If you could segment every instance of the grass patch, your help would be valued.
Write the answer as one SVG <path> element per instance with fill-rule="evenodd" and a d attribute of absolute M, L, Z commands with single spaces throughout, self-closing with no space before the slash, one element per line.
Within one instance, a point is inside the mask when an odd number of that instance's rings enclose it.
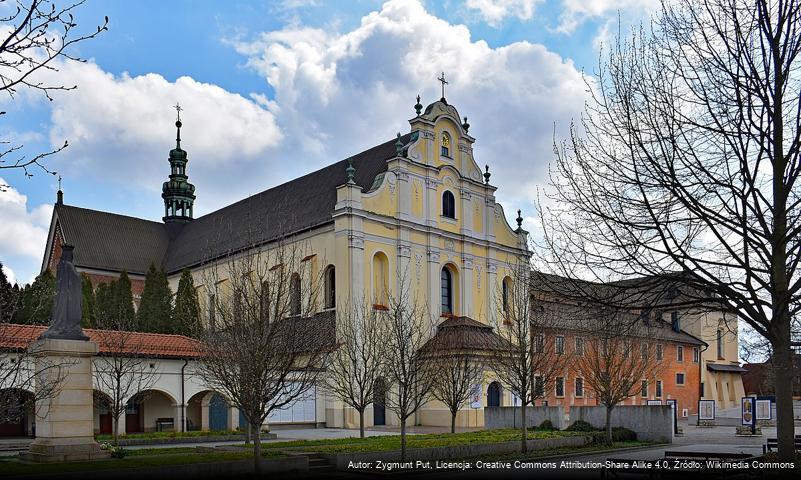
<path fill-rule="evenodd" d="M 0 478 L 27 475 L 71 473 L 86 471 L 110 471 L 164 466 L 219 462 L 243 460 L 253 458 L 252 452 L 244 450 L 240 452 L 220 452 L 200 453 L 190 446 L 180 448 L 154 448 L 127 450 L 127 457 L 120 459 L 116 459 L 48 464 L 27 463 L 13 457 L 0 457 Z M 274 451 L 266 451 L 261 455 L 266 458 L 282 458 L 286 456 L 282 452 Z"/>
<path fill-rule="evenodd" d="M 347 438 L 320 440 L 304 440 L 280 442 L 271 442 L 263 444 L 263 449 L 287 449 L 325 453 L 345 453 L 375 451 L 386 451 L 399 450 L 401 446 L 401 440 L 399 435 L 385 435 L 362 438 Z M 516 429 L 500 429 L 498 430 L 485 430 L 452 434 L 448 433 L 440 434 L 407 435 L 407 448 L 425 448 L 497 443 L 520 440 L 521 432 Z M 564 437 L 586 435 L 586 433 L 530 429 L 527 432 L 527 439 L 538 439 Z"/>
<path fill-rule="evenodd" d="M 157 432 L 135 433 L 120 435 L 120 440 L 127 439 L 150 439 L 173 438 L 191 438 L 215 436 L 242 435 L 244 433 L 240 431 L 189 431 L 187 432 Z M 111 441 L 114 437 L 110 434 L 99 434 L 94 437 L 98 442 Z"/>

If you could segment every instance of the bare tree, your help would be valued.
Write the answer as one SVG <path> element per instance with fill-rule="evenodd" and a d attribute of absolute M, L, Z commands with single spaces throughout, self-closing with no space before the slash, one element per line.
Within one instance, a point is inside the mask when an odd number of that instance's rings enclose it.
<path fill-rule="evenodd" d="M 73 14 L 85 1 L 70 2 L 60 8 L 51 0 L 1 0 L 0 4 L 14 3 L 14 6 L 4 5 L 8 13 L 0 18 L 0 22 L 6 27 L 0 37 L 0 91 L 13 98 L 22 88 L 41 92 L 47 99 L 52 101 L 51 92 L 76 89 L 75 85 L 69 86 L 45 81 L 39 73 L 58 71 L 58 61 L 85 61 L 76 55 L 72 48 L 78 43 L 94 38 L 107 29 L 108 18 L 94 30 L 87 33 L 77 33 L 77 24 Z M 67 147 L 67 142 L 51 151 L 29 156 L 22 153 L 23 145 L 9 140 L 0 140 L 0 169 L 21 169 L 27 177 L 33 176 L 31 169 L 35 166 L 48 173 L 56 174 L 45 166 L 44 160 Z M 0 115 L 7 113 L 0 110 Z"/>
<path fill-rule="evenodd" d="M 378 386 L 379 379 L 385 376 L 385 366 L 388 356 L 386 340 L 388 327 L 386 315 L 381 314 L 372 307 L 372 303 L 365 299 L 355 304 L 348 302 L 338 308 L 336 318 L 337 340 L 337 350 L 332 356 L 328 370 L 325 375 L 325 388 L 329 393 L 357 411 L 359 416 L 360 437 L 364 438 L 364 411 L 373 402 Z"/>
<path fill-rule="evenodd" d="M 585 383 L 585 388 L 593 392 L 599 404 L 606 406 L 605 430 L 607 443 L 612 445 L 612 433 L 611 418 L 613 410 L 622 401 L 639 393 L 643 381 L 652 383 L 664 366 L 657 353 L 657 347 L 650 342 L 659 337 L 659 329 L 646 323 L 643 319 L 629 320 L 619 318 L 619 316 L 637 316 L 627 312 L 602 308 L 587 314 L 592 317 L 593 330 L 585 331 L 586 336 L 581 336 L 582 351 L 577 352 L 572 363 L 577 373 Z M 636 322 L 636 327 L 630 326 Z"/>
<path fill-rule="evenodd" d="M 126 325 L 109 319 L 98 318 L 99 326 L 103 328 L 94 330 L 91 338 L 102 347 L 102 352 L 93 359 L 93 377 L 95 388 L 106 395 L 95 395 L 95 400 L 108 409 L 112 419 L 113 444 L 119 444 L 119 420 L 125 413 L 128 402 L 135 397 L 141 401 L 146 391 L 154 386 L 161 376 L 156 367 L 151 369 L 151 363 L 143 335 L 132 331 L 133 325 Z"/>
<path fill-rule="evenodd" d="M 401 429 L 401 462 L 406 459 L 407 420 L 424 405 L 430 397 L 432 382 L 432 364 L 426 361 L 422 348 L 434 330 L 433 320 L 428 305 L 418 302 L 417 298 L 411 296 L 405 285 L 409 285 L 404 278 L 405 272 L 400 272 L 397 292 L 387 295 L 387 310 L 377 313 L 385 316 L 389 325 L 386 343 L 388 348 L 386 365 L 387 379 L 385 397 L 386 407 L 398 417 Z"/>
<path fill-rule="evenodd" d="M 209 387 L 225 395 L 229 401 L 240 410 L 250 425 L 254 436 L 254 468 L 257 473 L 261 471 L 261 428 L 270 413 L 295 402 L 316 385 L 321 374 L 327 366 L 330 354 L 334 347 L 334 317 L 332 312 L 317 313 L 322 274 L 312 269 L 313 257 L 307 254 L 305 241 L 287 239 L 238 253 L 206 266 L 203 283 L 210 289 L 210 323 L 201 335 L 202 353 L 198 373 Z"/>
<path fill-rule="evenodd" d="M 573 127 L 571 137 L 555 146 L 557 160 L 552 176 L 554 205 L 542 210 L 545 243 L 550 259 L 563 275 L 585 274 L 605 281 L 643 275 L 655 277 L 670 274 L 689 293 L 731 311 L 771 343 L 774 362 L 780 459 L 789 461 L 793 455 L 792 399 L 790 390 L 792 319 L 799 312 L 801 283 L 798 272 L 801 230 L 798 177 L 801 166 L 801 82 L 799 66 L 801 2 L 777 0 L 666 0 L 649 26 L 641 28 L 626 39 L 618 38 L 602 61 L 597 76 L 587 82 L 591 97 L 580 127 Z"/>
<path fill-rule="evenodd" d="M 474 352 L 467 352 L 461 349 L 460 345 L 447 341 L 428 343 L 425 348 L 427 361 L 431 363 L 431 396 L 446 405 L 451 415 L 451 433 L 455 433 L 456 420 L 458 413 L 465 405 L 473 393 L 476 386 L 481 384 L 484 370 L 483 359 Z"/>
<path fill-rule="evenodd" d="M 495 371 L 499 378 L 521 402 L 521 452 L 527 452 L 526 405 L 534 405 L 535 400 L 546 397 L 546 392 L 553 388 L 557 377 L 561 376 L 568 364 L 570 352 L 564 348 L 564 337 L 560 345 L 559 338 L 555 334 L 563 330 L 562 322 L 564 317 L 543 295 L 532 290 L 530 267 L 525 260 L 512 266 L 511 281 L 505 286 L 501 285 L 500 298 L 502 325 L 498 325 L 498 334 L 504 341 L 503 347 L 494 351 L 492 355 Z"/>

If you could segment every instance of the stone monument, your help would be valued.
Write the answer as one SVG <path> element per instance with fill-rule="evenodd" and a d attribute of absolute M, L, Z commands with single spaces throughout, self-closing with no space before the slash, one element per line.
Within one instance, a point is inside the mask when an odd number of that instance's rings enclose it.
<path fill-rule="evenodd" d="M 81 327 L 81 279 L 73 264 L 73 246 L 63 245 L 56 276 L 57 290 L 49 328 L 28 348 L 35 359 L 37 371 L 43 372 L 37 379 L 43 383 L 36 388 L 41 389 L 43 385 L 57 385 L 53 393 L 36 400 L 36 439 L 22 455 L 27 459 L 42 462 L 54 462 L 106 458 L 110 455 L 102 450 L 94 438 L 92 356 L 98 352 L 98 345 L 84 334 Z"/>

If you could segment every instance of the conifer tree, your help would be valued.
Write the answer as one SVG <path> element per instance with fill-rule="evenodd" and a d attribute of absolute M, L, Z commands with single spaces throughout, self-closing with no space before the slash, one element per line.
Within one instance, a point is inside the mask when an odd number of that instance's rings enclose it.
<path fill-rule="evenodd" d="M 50 321 L 50 317 L 55 296 L 55 277 L 49 269 L 38 275 L 32 284 L 28 284 L 22 289 L 21 294 L 20 303 L 14 314 L 14 322 L 24 324 L 47 325 Z"/>
<path fill-rule="evenodd" d="M 172 310 L 171 300 L 172 296 L 167 280 L 166 275 L 162 269 L 156 269 L 155 265 L 151 264 L 145 279 L 145 284 L 138 312 L 138 325 L 140 331 L 163 333 L 173 333 Z"/>
<path fill-rule="evenodd" d="M 95 326 L 104 326 L 108 324 L 108 319 L 111 315 L 113 310 L 113 292 L 115 288 L 115 282 L 109 283 L 102 283 L 98 285 L 95 291 L 94 317 L 95 321 Z"/>
<path fill-rule="evenodd" d="M 175 306 L 173 312 L 173 317 L 174 333 L 190 336 L 197 334 L 200 328 L 200 313 L 199 302 L 192 275 L 188 269 L 184 269 L 180 278 L 175 299 Z"/>
<path fill-rule="evenodd" d="M 0 262 L 0 323 L 9 322 L 11 321 L 15 303 L 16 303 L 16 295 L 14 289 L 8 280 L 3 270 L 2 262 Z"/>
<path fill-rule="evenodd" d="M 113 283 L 113 287 L 111 291 L 112 298 L 110 303 L 112 308 L 109 328 L 119 330 L 134 330 L 136 327 L 136 317 L 134 309 L 131 288 L 131 283 L 126 271 L 123 271 L 117 281 Z"/>
<path fill-rule="evenodd" d="M 93 328 L 95 325 L 95 296 L 91 281 L 89 277 L 86 273 L 81 273 L 82 293 L 82 319 L 81 323 L 83 328 Z"/>

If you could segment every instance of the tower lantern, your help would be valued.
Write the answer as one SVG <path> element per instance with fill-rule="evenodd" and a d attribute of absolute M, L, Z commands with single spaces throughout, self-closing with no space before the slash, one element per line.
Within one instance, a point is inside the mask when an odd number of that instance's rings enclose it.
<path fill-rule="evenodd" d="M 171 170 L 168 181 L 163 183 L 162 193 L 165 209 L 163 222 L 189 222 L 193 217 L 193 205 L 195 198 L 195 186 L 189 182 L 186 174 L 187 152 L 181 148 L 180 130 L 182 126 L 180 115 L 182 108 L 176 103 L 177 119 L 175 123 L 177 130 L 176 147 L 169 152 L 169 161 Z"/>

